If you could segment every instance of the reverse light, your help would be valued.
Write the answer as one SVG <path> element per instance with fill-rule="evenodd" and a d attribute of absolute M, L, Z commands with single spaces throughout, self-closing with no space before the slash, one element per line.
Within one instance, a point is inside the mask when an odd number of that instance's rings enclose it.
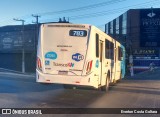
<path fill-rule="evenodd" d="M 42 66 L 41 61 L 39 57 L 37 57 L 37 67 L 41 72 L 42 70 Z"/>

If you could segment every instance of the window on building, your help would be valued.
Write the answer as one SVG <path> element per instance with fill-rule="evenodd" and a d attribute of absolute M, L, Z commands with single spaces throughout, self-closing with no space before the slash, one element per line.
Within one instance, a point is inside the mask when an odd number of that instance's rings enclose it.
<path fill-rule="evenodd" d="M 110 24 L 110 34 L 113 34 L 113 21 L 111 21 Z"/>
<path fill-rule="evenodd" d="M 105 27 L 105 31 L 108 35 L 109 34 L 109 30 L 108 26 L 110 25 L 106 24 Z"/>
<path fill-rule="evenodd" d="M 122 34 L 126 34 L 127 32 L 127 12 L 123 14 L 122 17 Z"/>
<path fill-rule="evenodd" d="M 119 18 L 120 17 L 116 18 L 116 34 L 119 34 Z"/>

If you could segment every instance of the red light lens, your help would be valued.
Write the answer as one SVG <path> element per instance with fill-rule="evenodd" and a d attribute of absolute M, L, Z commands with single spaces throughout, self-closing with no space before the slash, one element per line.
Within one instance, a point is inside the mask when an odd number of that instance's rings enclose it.
<path fill-rule="evenodd" d="M 86 74 L 87 74 L 91 71 L 92 67 L 92 64 L 93 60 L 92 60 L 88 62 L 87 65 Z"/>
<path fill-rule="evenodd" d="M 41 59 L 40 61 L 39 57 L 37 57 L 37 68 L 42 71 L 42 70 Z"/>

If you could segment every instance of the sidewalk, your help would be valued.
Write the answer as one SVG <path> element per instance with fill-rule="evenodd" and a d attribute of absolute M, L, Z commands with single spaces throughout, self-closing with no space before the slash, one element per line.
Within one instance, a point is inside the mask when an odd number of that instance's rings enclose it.
<path fill-rule="evenodd" d="M 124 80 L 125 79 L 130 79 L 143 80 L 160 80 L 160 68 L 157 68 L 153 71 L 149 71 L 149 70 L 136 74 L 135 75 L 131 77 L 132 76 L 125 76 Z"/>
<path fill-rule="evenodd" d="M 24 73 L 17 71 L 11 70 L 0 68 L 0 74 L 2 75 L 6 75 L 4 74 L 9 75 L 23 76 L 35 77 L 37 75 L 34 73 Z"/>

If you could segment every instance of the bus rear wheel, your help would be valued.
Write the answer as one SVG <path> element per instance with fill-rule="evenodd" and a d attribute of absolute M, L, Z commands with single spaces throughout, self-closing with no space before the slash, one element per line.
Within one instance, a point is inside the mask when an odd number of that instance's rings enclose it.
<path fill-rule="evenodd" d="M 119 82 L 122 80 L 122 73 L 120 73 L 120 78 L 116 81 Z"/>
<path fill-rule="evenodd" d="M 106 82 L 105 86 L 103 86 L 102 85 L 101 90 L 107 92 L 109 91 L 109 77 L 106 78 Z"/>

